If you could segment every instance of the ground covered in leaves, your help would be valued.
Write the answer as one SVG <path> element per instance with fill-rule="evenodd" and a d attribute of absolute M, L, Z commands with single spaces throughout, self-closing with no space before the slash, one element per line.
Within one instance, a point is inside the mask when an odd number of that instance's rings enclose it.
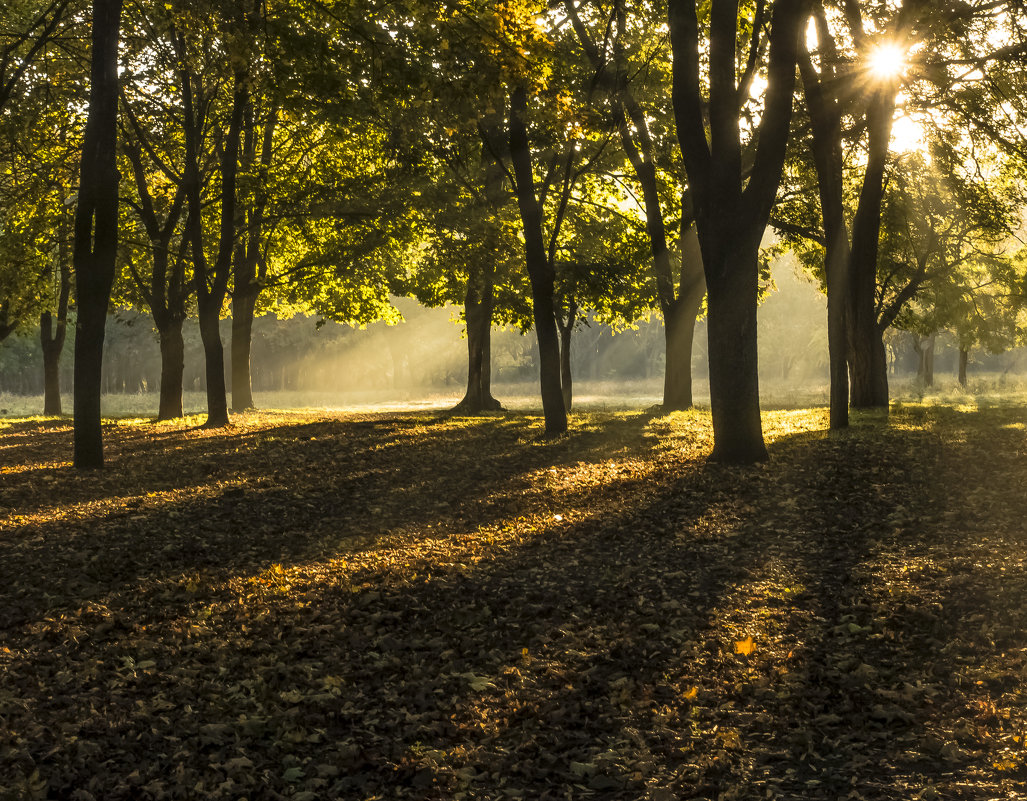
<path fill-rule="evenodd" d="M 566 437 L 544 442 L 537 418 L 255 413 L 220 431 L 125 420 L 107 429 L 109 467 L 85 474 L 70 468 L 71 433 L 67 421 L 0 421 L 0 799 L 652 799 L 1012 799 L 1027 796 L 1027 435 L 1024 408 L 906 407 L 859 419 L 848 433 L 828 437 L 823 410 L 767 413 L 771 463 L 739 470 L 704 464 L 711 444 L 708 413 L 578 415 Z"/>

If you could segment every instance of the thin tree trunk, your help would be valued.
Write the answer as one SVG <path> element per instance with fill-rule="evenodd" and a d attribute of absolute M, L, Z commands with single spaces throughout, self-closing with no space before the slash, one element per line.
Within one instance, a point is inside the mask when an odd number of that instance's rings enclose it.
<path fill-rule="evenodd" d="M 199 325 L 205 360 L 205 385 L 208 416 L 203 426 L 210 428 L 229 426 L 229 420 L 224 362 L 224 349 L 220 334 L 220 305 L 214 305 L 209 297 L 198 302 Z"/>
<path fill-rule="evenodd" d="M 44 366 L 44 416 L 59 416 L 63 414 L 60 383 L 60 361 L 66 339 L 68 310 L 72 284 L 71 265 L 68 256 L 68 236 L 63 214 L 57 228 L 58 241 L 57 252 L 57 260 L 60 282 L 56 309 L 57 315 L 55 328 L 52 315 L 49 311 L 41 313 L 40 326 L 40 335 Z"/>
<path fill-rule="evenodd" d="M 51 312 L 42 312 L 40 322 L 40 336 L 44 367 L 44 404 L 43 415 L 48 416 L 60 416 L 62 412 L 62 406 L 60 384 L 60 359 L 64 345 L 66 320 L 58 318 L 55 332 Z"/>
<path fill-rule="evenodd" d="M 546 253 L 542 222 L 542 210 L 536 196 L 526 124 L 527 108 L 527 92 L 518 86 L 511 94 L 510 132 L 509 141 L 513 171 L 516 181 L 516 193 L 524 232 L 526 268 L 531 282 L 534 326 L 539 347 L 540 383 L 546 435 L 563 434 L 567 429 L 567 415 L 561 386 L 560 346 L 555 316 L 554 295 L 555 273 L 554 268 Z"/>
<path fill-rule="evenodd" d="M 958 359 L 958 379 L 961 387 L 966 388 L 967 386 L 967 371 L 969 355 L 969 350 L 960 345 Z"/>
<path fill-rule="evenodd" d="M 838 56 L 822 10 L 818 8 L 814 18 L 827 55 L 822 54 L 823 79 L 814 68 L 804 40 L 800 39 L 799 71 L 802 76 L 805 102 L 811 123 L 812 143 L 811 151 L 815 165 L 823 221 L 828 312 L 828 342 L 830 373 L 830 429 L 835 430 L 848 427 L 849 381 L 848 363 L 849 333 L 846 321 L 847 297 L 850 287 L 849 268 L 850 252 L 849 233 L 845 219 L 843 174 L 844 156 L 842 147 L 841 106 L 838 101 L 836 72 Z"/>
<path fill-rule="evenodd" d="M 921 339 L 918 335 L 916 338 L 915 348 L 919 356 L 918 375 L 918 380 L 921 385 L 926 388 L 933 387 L 934 381 L 934 363 L 935 335 L 931 334 Z"/>
<path fill-rule="evenodd" d="M 877 266 L 879 248 L 880 216 L 884 187 L 884 176 L 895 105 L 895 89 L 880 89 L 871 101 L 867 115 L 869 135 L 869 156 L 853 229 L 846 316 L 849 334 L 850 362 L 850 396 L 852 406 L 858 408 L 879 407 L 888 408 L 888 395 L 886 362 L 878 351 L 883 349 L 883 332 L 879 331 L 876 306 Z"/>
<path fill-rule="evenodd" d="M 664 322 L 665 342 L 664 411 L 684 410 L 693 407 L 692 351 L 697 317 L 706 294 L 706 286 L 701 253 L 694 225 L 689 226 L 682 238 L 680 293 L 665 313 Z"/>
<path fill-rule="evenodd" d="M 83 142 L 73 257 L 76 275 L 77 320 L 74 379 L 74 465 L 78 468 L 98 468 L 104 463 L 100 405 L 103 351 L 107 313 L 114 278 L 118 239 L 118 173 L 116 161 L 118 94 L 118 49 L 122 0 L 93 0 L 92 43 L 89 110 Z"/>
<path fill-rule="evenodd" d="M 491 309 L 487 324 L 484 328 L 482 343 L 481 378 L 481 383 L 484 408 L 489 411 L 503 411 L 503 405 L 491 394 Z"/>
<path fill-rule="evenodd" d="M 208 416 L 203 427 L 214 428 L 229 425 L 229 420 L 223 344 L 220 335 L 219 320 L 231 276 L 235 249 L 235 236 L 238 227 L 236 190 L 239 165 L 239 150 L 245 110 L 250 100 L 246 71 L 240 70 L 235 73 L 230 123 L 223 142 L 220 161 L 221 182 L 217 253 L 212 265 L 208 264 L 203 231 L 200 162 L 201 137 L 204 130 L 196 111 L 192 86 L 193 78 L 184 39 L 179 35 L 177 46 L 181 63 L 181 82 L 184 106 L 186 163 L 183 177 L 188 207 L 185 231 L 191 245 L 193 260 L 193 278 L 196 291 L 200 332 L 204 350 Z"/>
<path fill-rule="evenodd" d="M 232 377 L 232 411 L 239 412 L 254 408 L 251 378 L 251 361 L 252 333 L 257 296 L 256 292 L 242 293 L 237 292 L 233 294 L 232 315 L 231 361 Z"/>
<path fill-rule="evenodd" d="M 161 373 L 158 420 L 169 420 L 182 417 L 184 412 L 183 407 L 184 348 L 182 319 L 174 319 L 158 329 L 161 354 Z"/>
<path fill-rule="evenodd" d="M 561 377 L 561 387 L 565 408 L 569 413 L 572 408 L 573 396 L 573 381 L 571 365 L 571 344 L 576 314 L 576 307 L 572 304 L 573 311 L 568 315 L 566 322 L 558 317 L 557 321 L 560 337 Z"/>

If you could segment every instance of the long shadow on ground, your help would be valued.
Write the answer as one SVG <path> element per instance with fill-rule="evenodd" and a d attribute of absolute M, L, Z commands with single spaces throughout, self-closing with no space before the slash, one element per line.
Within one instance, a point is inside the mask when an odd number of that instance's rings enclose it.
<path fill-rule="evenodd" d="M 259 458 L 277 465 L 293 484 L 171 505 L 187 518 L 215 521 L 192 541 L 209 549 L 132 554 L 132 537 L 152 546 L 159 509 L 146 510 L 139 521 L 119 520 L 90 547 L 111 554 L 112 570 L 55 601 L 35 594 L 3 631 L 0 772 L 49 798 L 152 798 L 607 798 L 808 799 L 1015 798 L 1023 789 L 1022 761 L 1004 750 L 1022 721 L 1012 676 L 1022 665 L 1022 633 L 1002 617 L 1024 597 L 1022 536 L 1007 535 L 989 563 L 971 548 L 974 535 L 996 536 L 1024 502 L 996 493 L 986 507 L 966 503 L 992 475 L 978 457 L 987 452 L 1010 482 L 1024 482 L 1023 431 L 1012 429 L 985 441 L 977 418 L 939 419 L 937 429 L 966 435 L 943 440 L 930 419 L 919 428 L 866 428 L 836 439 L 801 434 L 776 440 L 771 465 L 741 470 L 705 467 L 691 445 L 696 419 L 616 418 L 550 446 L 526 440 L 524 425 L 499 418 L 462 429 L 403 419 L 349 431 L 345 463 L 361 477 L 339 480 L 324 469 L 345 440 L 330 423 L 278 432 Z M 62 523 L 17 529 L 9 581 L 22 573 L 40 581 L 51 558 L 61 582 L 74 561 L 60 561 Z M 229 502 L 277 514 L 278 527 L 225 532 Z M 367 533 L 368 541 L 347 551 L 330 525 L 305 538 L 320 518 Z M 375 503 L 391 539 L 358 527 Z M 979 685 L 971 656 L 1000 678 Z M 328 505 L 349 489 L 345 514 Z M 370 500 L 357 501 L 353 481 L 362 481 Z M 33 547 L 30 528 L 48 545 Z"/>

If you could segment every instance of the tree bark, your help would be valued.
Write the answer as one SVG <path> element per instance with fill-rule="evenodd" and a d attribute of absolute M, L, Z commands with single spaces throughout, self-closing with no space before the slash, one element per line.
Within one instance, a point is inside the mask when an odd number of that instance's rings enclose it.
<path fill-rule="evenodd" d="M 536 195 L 527 130 L 527 94 L 525 88 L 517 87 L 511 94 L 509 141 L 512 165 L 516 183 L 515 189 L 525 238 L 525 262 L 531 285 L 534 326 L 539 347 L 540 383 L 546 434 L 551 436 L 564 433 L 567 429 L 567 414 L 562 392 L 559 337 L 555 317 L 554 295 L 555 269 L 546 252 L 542 223 L 542 210 Z"/>
<path fill-rule="evenodd" d="M 803 82 L 805 104 L 811 120 L 812 146 L 811 150 L 816 170 L 824 230 L 825 266 L 828 313 L 828 339 L 830 382 L 830 429 L 836 430 L 848 427 L 849 381 L 848 363 L 849 343 L 848 328 L 846 323 L 847 297 L 850 285 L 849 272 L 850 249 L 849 234 L 845 219 L 843 174 L 844 156 L 842 147 L 841 108 L 832 88 L 836 85 L 835 70 L 835 50 L 823 14 L 817 14 L 818 32 L 832 57 L 825 65 L 827 87 L 815 70 L 804 41 L 800 40 L 800 72 Z"/>
<path fill-rule="evenodd" d="M 571 364 L 571 344 L 574 327 L 577 316 L 577 304 L 571 301 L 565 319 L 561 313 L 557 315 L 556 319 L 560 337 L 561 379 L 562 394 L 566 411 L 571 412 L 573 397 L 573 380 Z"/>
<path fill-rule="evenodd" d="M 484 408 L 489 411 L 503 411 L 503 405 L 491 394 L 491 306 L 488 324 L 484 327 L 482 340 L 481 373 L 481 383 Z"/>
<path fill-rule="evenodd" d="M 935 334 L 931 334 L 925 337 L 914 335 L 914 347 L 919 357 L 917 378 L 920 385 L 925 388 L 933 387 L 934 381 L 934 366 Z"/>
<path fill-rule="evenodd" d="M 857 408 L 887 407 L 889 399 L 886 364 L 878 352 L 878 340 L 883 350 L 882 332 L 878 330 L 876 300 L 877 274 L 880 228 L 880 217 L 884 188 L 884 176 L 895 105 L 896 88 L 881 88 L 872 99 L 867 114 L 869 137 L 869 154 L 857 211 L 853 224 L 846 316 L 849 334 L 850 397 L 851 405 Z"/>
<path fill-rule="evenodd" d="M 236 290 L 233 294 L 232 313 L 231 358 L 232 380 L 232 410 L 237 412 L 255 408 L 252 394 L 251 371 L 251 361 L 252 333 L 257 296 L 257 292 L 242 293 Z"/>
<path fill-rule="evenodd" d="M 245 238 L 238 246 L 234 263 L 235 286 L 232 297 L 232 407 L 235 412 L 254 408 L 251 369 L 252 330 L 256 306 L 267 276 L 267 263 L 263 256 L 261 248 L 264 232 L 268 177 L 273 157 L 273 142 L 277 121 L 277 109 L 271 109 L 260 136 L 254 122 L 252 105 L 248 103 L 244 115 L 243 162 L 251 169 L 255 167 L 261 180 L 243 215 L 245 222 Z M 260 141 L 259 157 L 257 151 L 258 137 Z"/>
<path fill-rule="evenodd" d="M 958 357 L 958 380 L 961 387 L 966 388 L 967 386 L 967 371 L 969 355 L 969 351 L 967 348 L 960 346 Z"/>
<path fill-rule="evenodd" d="M 42 312 L 40 323 L 40 336 L 44 370 L 44 416 L 60 416 L 62 412 L 62 407 L 59 366 L 65 338 L 66 320 L 59 315 L 55 331 L 51 312 Z"/>
<path fill-rule="evenodd" d="M 501 410 L 502 406 L 491 394 L 490 340 L 492 311 L 494 302 L 491 270 L 472 271 L 468 278 L 464 303 L 468 358 L 467 386 L 464 398 L 454 408 L 454 412 L 470 414 Z"/>
<path fill-rule="evenodd" d="M 469 279 L 464 305 L 465 313 L 468 360 L 467 384 L 464 398 L 457 405 L 453 411 L 471 414 L 479 414 L 484 407 L 482 391 L 483 387 L 483 348 L 482 327 L 480 323 L 480 301 Z"/>
<path fill-rule="evenodd" d="M 724 252 L 722 267 L 715 258 L 706 260 L 716 269 L 713 275 L 707 274 L 708 336 L 711 407 L 714 432 L 714 447 L 710 460 L 733 464 L 748 464 L 766 460 L 768 455 L 764 445 L 759 402 L 757 324 L 758 285 L 757 246 Z M 725 221 L 721 235 L 729 242 L 733 241 L 729 221 Z"/>
<path fill-rule="evenodd" d="M 118 173 L 116 159 L 118 96 L 118 49 L 122 0 L 93 0 L 92 43 L 89 110 L 83 142 L 73 256 L 76 275 L 77 323 L 74 374 L 74 466 L 85 469 L 101 467 L 104 461 L 100 403 L 105 326 L 115 271 L 118 240 Z"/>
<path fill-rule="evenodd" d="M 664 395 L 663 406 L 664 411 L 684 410 L 693 407 L 692 354 L 696 321 L 706 293 L 706 286 L 701 253 L 694 225 L 688 227 L 682 238 L 680 292 L 664 313 L 665 353 Z"/>
<path fill-rule="evenodd" d="M 225 371 L 224 349 L 220 333 L 220 303 L 215 303 L 208 297 L 198 301 L 198 317 L 205 362 L 205 384 L 207 407 L 207 419 L 204 423 L 205 427 L 212 428 L 228 426 L 230 422 L 228 407 Z"/>
<path fill-rule="evenodd" d="M 184 347 L 183 332 L 183 320 L 177 318 L 168 321 L 164 326 L 158 327 L 161 355 L 161 369 L 158 420 L 164 421 L 182 417 L 184 413 L 183 404 Z"/>
<path fill-rule="evenodd" d="M 68 258 L 67 233 L 63 214 L 57 228 L 57 259 L 60 282 L 57 303 L 57 313 L 56 328 L 54 328 L 52 314 L 48 311 L 41 314 L 40 327 L 41 346 L 44 364 L 44 416 L 59 416 L 63 413 L 61 395 L 59 365 L 66 339 L 68 310 L 72 284 L 71 265 Z"/>

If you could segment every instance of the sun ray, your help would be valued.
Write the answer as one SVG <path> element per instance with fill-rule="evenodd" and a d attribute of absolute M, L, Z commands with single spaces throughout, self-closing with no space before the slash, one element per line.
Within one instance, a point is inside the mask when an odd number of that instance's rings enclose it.
<path fill-rule="evenodd" d="M 879 81 L 894 80 L 901 76 L 907 66 L 905 50 L 893 43 L 879 45 L 872 49 L 868 55 L 867 63 L 870 74 Z"/>

